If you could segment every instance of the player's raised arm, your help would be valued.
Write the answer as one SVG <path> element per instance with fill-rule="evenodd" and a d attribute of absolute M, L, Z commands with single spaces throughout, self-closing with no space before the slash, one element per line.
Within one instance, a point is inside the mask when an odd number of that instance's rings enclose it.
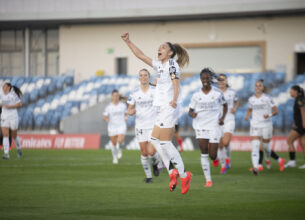
<path fill-rule="evenodd" d="M 125 42 L 128 46 L 135 56 L 147 64 L 152 67 L 152 59 L 145 55 L 134 43 L 130 41 L 129 37 L 129 33 L 127 32 L 123 34 L 122 33 L 121 37 Z"/>

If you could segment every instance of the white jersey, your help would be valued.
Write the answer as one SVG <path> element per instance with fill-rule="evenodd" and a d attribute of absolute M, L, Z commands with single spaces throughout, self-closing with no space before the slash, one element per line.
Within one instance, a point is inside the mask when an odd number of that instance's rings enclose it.
<path fill-rule="evenodd" d="M 234 106 L 234 102 L 238 100 L 235 89 L 227 88 L 225 92 L 223 92 L 224 96 L 225 99 L 228 106 L 228 110 L 225 117 L 224 123 L 229 123 L 227 122 L 233 121 L 235 120 L 235 116 L 232 112 L 231 114 L 231 110 Z"/>
<path fill-rule="evenodd" d="M 13 88 L 12 88 L 10 92 L 6 95 L 3 92 L 1 95 L 2 107 L 2 111 L 1 118 L 4 119 L 13 119 L 18 118 L 18 112 L 16 108 L 12 109 L 8 109 L 3 107 L 5 105 L 14 105 L 22 101 L 20 99 L 18 96 L 15 92 Z"/>
<path fill-rule="evenodd" d="M 111 127 L 119 127 L 125 124 L 126 124 L 125 118 L 125 114 L 127 110 L 126 104 L 121 102 L 120 102 L 116 105 L 114 105 L 111 101 L 106 107 L 103 114 L 109 118 L 108 126 Z"/>
<path fill-rule="evenodd" d="M 153 86 L 149 86 L 149 89 L 144 93 L 141 88 L 142 87 L 137 87 L 130 95 L 128 99 L 127 103 L 135 106 L 136 112 L 136 116 L 135 127 L 138 129 L 151 129 L 153 128 L 156 116 L 156 110 L 154 106 L 153 107 L 153 102 L 155 91 L 155 87 Z"/>
<path fill-rule="evenodd" d="M 174 87 L 172 81 L 174 78 L 179 79 L 180 77 L 180 70 L 179 66 L 175 60 L 171 58 L 164 64 L 163 65 L 161 61 L 155 60 L 152 61 L 152 65 L 155 71 L 157 71 L 157 80 L 156 91 L 153 104 L 155 106 L 169 105 L 169 102 L 173 100 L 174 92 Z"/>
<path fill-rule="evenodd" d="M 212 87 L 208 94 L 205 94 L 201 89 L 193 94 L 189 107 L 189 108 L 193 109 L 197 113 L 197 117 L 193 119 L 193 127 L 194 129 L 209 130 L 214 129 L 214 128 L 219 126 L 219 119 L 221 116 L 222 105 L 226 103 L 225 99 L 223 94 L 219 89 L 212 86 Z"/>
<path fill-rule="evenodd" d="M 272 98 L 264 93 L 258 98 L 254 95 L 249 98 L 249 109 L 252 109 L 252 118 L 250 124 L 253 127 L 259 128 L 271 126 L 269 125 L 272 124 L 272 119 L 273 118 L 269 117 L 266 119 L 265 120 L 264 115 L 268 115 L 268 114 L 272 113 L 272 107 L 276 106 Z"/>

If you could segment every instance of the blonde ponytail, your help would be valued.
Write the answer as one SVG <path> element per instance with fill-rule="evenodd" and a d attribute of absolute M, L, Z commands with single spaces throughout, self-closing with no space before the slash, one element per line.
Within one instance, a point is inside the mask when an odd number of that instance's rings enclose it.
<path fill-rule="evenodd" d="M 177 57 L 178 57 L 177 62 L 182 69 L 184 66 L 189 64 L 189 57 L 188 53 L 185 48 L 178 44 L 173 44 L 174 48 L 175 46 Z"/>

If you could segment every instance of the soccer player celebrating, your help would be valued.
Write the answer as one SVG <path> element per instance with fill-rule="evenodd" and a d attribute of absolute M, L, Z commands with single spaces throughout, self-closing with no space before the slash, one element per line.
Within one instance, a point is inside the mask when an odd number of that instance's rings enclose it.
<path fill-rule="evenodd" d="M 220 74 L 218 78 L 218 87 L 223 93 L 228 106 L 228 111 L 224 120 L 224 125 L 221 126 L 222 137 L 221 137 L 219 145 L 219 154 L 218 156 L 220 160 L 221 166 L 221 174 L 225 174 L 227 170 L 231 167 L 230 157 L 231 151 L 230 147 L 230 143 L 235 127 L 235 115 L 234 115 L 238 106 L 238 99 L 236 95 L 236 91 L 228 86 L 227 77 L 225 74 Z"/>
<path fill-rule="evenodd" d="M 157 107 L 157 114 L 154 127 L 152 133 L 151 142 L 161 157 L 163 162 L 169 173 L 170 178 L 169 189 L 172 192 L 176 187 L 178 182 L 178 178 L 180 175 L 182 188 L 182 195 L 188 192 L 192 175 L 191 172 L 185 172 L 184 168 L 184 164 L 179 153 L 171 141 L 173 136 L 174 126 L 178 116 L 177 111 L 180 84 L 179 80 L 180 74 L 180 69 L 189 62 L 189 57 L 185 49 L 178 44 L 173 44 L 169 42 L 163 43 L 158 50 L 158 60 L 153 60 L 144 54 L 129 38 L 129 33 L 125 33 L 121 36 L 135 56 L 153 68 L 157 73 L 157 79 L 156 88 L 153 105 Z M 177 55 L 177 61 L 173 58 Z"/>
<path fill-rule="evenodd" d="M 156 111 L 153 105 L 153 99 L 155 91 L 155 87 L 149 84 L 150 78 L 150 74 L 147 69 L 142 69 L 139 73 L 140 88 L 139 86 L 131 93 L 129 98 L 127 102 L 129 104 L 128 109 L 128 115 L 136 115 L 135 130 L 135 134 L 140 146 L 141 152 L 141 163 L 143 167 L 146 177 L 145 183 L 152 183 L 152 176 L 150 164 L 149 160 L 152 159 L 153 172 L 155 176 L 159 176 L 159 171 L 158 167 L 159 159 L 158 154 L 150 142 L 151 134 L 153 128 L 154 122 L 156 115 Z"/>
<path fill-rule="evenodd" d="M 21 107 L 22 103 L 20 99 L 22 95 L 22 93 L 18 87 L 12 85 L 8 82 L 5 82 L 2 88 L 3 89 L 3 93 L 1 96 L 2 113 L 1 114 L 1 126 L 3 138 L 3 144 L 4 152 L 3 159 L 9 159 L 9 133 L 11 128 L 11 134 L 17 148 L 17 156 L 20 157 L 22 156 L 22 152 L 21 150 L 19 138 L 18 139 L 17 133 L 19 121 L 17 109 Z"/>
<path fill-rule="evenodd" d="M 117 91 L 116 89 L 112 91 L 111 102 L 106 107 L 104 111 L 103 118 L 108 124 L 108 134 L 111 140 L 112 145 L 111 147 L 113 158 L 113 164 L 118 164 L 118 159 L 122 158 L 122 153 L 121 146 L 119 146 L 123 143 L 125 136 L 126 131 L 127 109 L 126 104 L 120 101 L 120 96 L 118 90 Z"/>
<path fill-rule="evenodd" d="M 197 140 L 201 151 L 201 163 L 204 174 L 206 181 L 205 187 L 212 187 L 213 183 L 211 178 L 209 156 L 213 160 L 215 160 L 217 156 L 218 145 L 221 137 L 221 132 L 220 125 L 223 125 L 224 119 L 226 115 L 228 107 L 223 94 L 218 88 L 211 86 L 213 79 L 217 77 L 214 72 L 207 68 L 204 68 L 200 74 L 200 78 L 202 83 L 202 87 L 200 90 L 193 94 L 189 107 L 189 114 L 193 119 L 193 127 L 195 131 Z"/>
<path fill-rule="evenodd" d="M 288 138 L 289 154 L 290 159 L 286 165 L 284 166 L 287 167 L 296 167 L 295 154 L 295 149 L 293 145 L 294 141 L 298 139 L 300 140 L 300 143 L 303 150 L 304 156 L 305 158 L 305 100 L 304 91 L 300 86 L 296 85 L 295 85 L 291 87 L 290 92 L 291 97 L 295 99 L 294 107 L 294 111 L 293 115 L 294 119 L 294 123 L 291 130 Z M 305 164 L 299 167 L 301 169 L 305 169 Z"/>
<path fill-rule="evenodd" d="M 256 81 L 255 86 L 255 94 L 248 99 L 249 107 L 245 119 L 247 122 L 252 114 L 252 118 L 250 122 L 250 132 L 252 148 L 251 156 L 253 168 L 251 169 L 254 175 L 257 175 L 259 171 L 259 150 L 261 141 L 266 154 L 266 163 L 268 168 L 270 168 L 270 156 L 278 161 L 278 164 L 280 168 L 280 172 L 284 170 L 284 166 L 285 160 L 277 155 L 270 147 L 270 141 L 272 137 L 273 128 L 272 123 L 272 116 L 276 115 L 278 112 L 277 108 L 272 98 L 264 93 L 264 88 L 263 79 Z"/>

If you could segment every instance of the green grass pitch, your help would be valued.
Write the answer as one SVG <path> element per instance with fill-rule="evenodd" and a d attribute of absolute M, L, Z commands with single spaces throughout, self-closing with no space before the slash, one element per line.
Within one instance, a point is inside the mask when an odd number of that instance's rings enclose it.
<path fill-rule="evenodd" d="M 162 220 L 169 219 L 177 220 L 204 219 L 210 220 L 219 219 L 249 220 L 274 219 L 305 219 L 305 170 L 293 168 L 280 172 L 274 160 L 271 170 L 266 170 L 258 176 L 252 175 L 248 170 L 250 166 L 250 152 L 232 152 L 232 167 L 226 175 L 219 174 L 220 168 L 211 167 L 214 186 L 210 188 L 204 188 L 204 178 L 200 163 L 200 154 L 198 150 L 191 152 L 183 152 L 182 156 L 187 170 L 190 170 L 193 174 L 190 190 L 186 195 L 182 195 L 180 183 L 174 192 L 168 192 L 168 176 L 165 170 L 150 184 L 144 184 L 144 173 L 140 163 L 140 151 L 124 151 L 123 156 L 118 165 L 112 165 L 111 151 L 101 150 L 23 150 L 23 159 L 17 159 L 15 149 L 10 153 L 11 159 L 7 161 L 0 159 L 0 219 L 24 219 L 38 220 L 83 219 L 87 220 L 94 219 L 127 220 L 135 219 L 139 220 L 154 219 Z M 305 161 L 299 152 L 297 162 L 300 166 Z M 287 159 L 288 153 L 280 154 Z"/>

